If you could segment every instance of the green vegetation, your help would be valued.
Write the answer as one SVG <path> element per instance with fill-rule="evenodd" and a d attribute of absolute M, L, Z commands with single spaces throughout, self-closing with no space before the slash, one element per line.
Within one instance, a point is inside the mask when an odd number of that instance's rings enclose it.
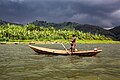
<path fill-rule="evenodd" d="M 32 24 L 26 25 L 25 26 L 15 25 L 5 24 L 7 25 L 1 25 L 0 28 L 0 41 L 5 42 L 3 41 L 9 42 L 20 41 L 18 42 L 31 41 L 59 41 L 57 42 L 62 41 L 69 41 L 71 39 L 72 35 L 72 34 L 76 34 L 76 35 L 78 39 L 78 41 L 81 40 L 98 40 L 100 41 L 109 40 L 107 41 L 111 40 L 109 41 L 113 40 L 111 39 L 99 34 L 95 34 L 95 35 L 88 33 L 84 33 L 81 31 L 64 28 L 62 29 L 55 29 L 55 28 L 50 26 L 47 28 L 46 28 L 42 26 L 36 26 Z"/>

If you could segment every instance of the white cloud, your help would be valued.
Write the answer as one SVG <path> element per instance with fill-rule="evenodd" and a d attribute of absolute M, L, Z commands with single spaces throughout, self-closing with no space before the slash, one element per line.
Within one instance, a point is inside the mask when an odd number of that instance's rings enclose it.
<path fill-rule="evenodd" d="M 77 15 L 73 15 L 70 19 L 71 20 L 79 21 L 85 19 L 90 15 L 87 14 L 75 14 Z"/>
<path fill-rule="evenodd" d="M 111 16 L 115 18 L 119 18 L 120 20 L 120 9 L 118 10 L 117 10 L 110 14 Z"/>
<path fill-rule="evenodd" d="M 120 0 L 81 0 L 84 2 L 89 2 L 91 4 L 112 4 L 120 1 Z"/>
<path fill-rule="evenodd" d="M 8 0 L 11 1 L 16 2 L 20 1 L 18 2 L 25 1 L 29 1 L 27 2 L 32 1 L 32 2 L 37 1 L 37 2 L 40 1 L 51 1 L 51 2 L 55 1 L 58 2 L 56 1 L 60 2 L 58 1 L 67 2 L 79 2 L 83 3 L 96 4 L 112 4 L 118 2 L 120 2 L 120 0 Z"/>
<path fill-rule="evenodd" d="M 115 3 L 120 2 L 120 0 L 58 0 L 61 1 L 66 2 L 64 1 L 69 2 L 77 2 L 90 4 L 95 4 L 93 5 L 98 4 L 96 5 L 101 4 L 111 4 Z M 46 1 L 58 1 L 56 0 L 43 0 Z"/>
<path fill-rule="evenodd" d="M 26 0 L 10 0 L 8 1 L 15 2 L 20 2 L 20 3 Z"/>

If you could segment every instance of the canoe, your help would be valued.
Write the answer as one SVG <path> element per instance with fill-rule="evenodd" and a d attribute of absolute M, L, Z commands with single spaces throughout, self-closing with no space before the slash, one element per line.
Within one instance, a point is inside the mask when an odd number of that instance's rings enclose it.
<path fill-rule="evenodd" d="M 39 54 L 47 54 L 60 55 L 70 55 L 67 51 L 63 50 L 59 50 L 47 48 L 40 47 L 31 45 L 29 45 L 29 47 Z M 101 52 L 103 50 L 97 49 L 93 50 L 79 50 L 72 53 L 70 54 L 73 55 L 86 56 L 92 56 L 96 55 L 96 54 Z"/>

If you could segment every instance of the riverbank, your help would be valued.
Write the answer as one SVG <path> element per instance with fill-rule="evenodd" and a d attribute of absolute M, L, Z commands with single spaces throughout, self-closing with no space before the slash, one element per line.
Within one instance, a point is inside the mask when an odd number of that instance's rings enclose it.
<path fill-rule="evenodd" d="M 0 44 L 49 44 L 62 43 L 68 43 L 69 45 L 69 41 L 67 40 L 61 40 L 47 41 L 35 41 L 26 40 L 22 41 L 17 41 L 7 42 L 3 41 L 5 42 L 0 42 Z M 84 44 L 98 44 L 96 43 L 103 44 L 120 44 L 120 41 L 104 40 L 77 40 L 76 44 L 77 43 Z"/>

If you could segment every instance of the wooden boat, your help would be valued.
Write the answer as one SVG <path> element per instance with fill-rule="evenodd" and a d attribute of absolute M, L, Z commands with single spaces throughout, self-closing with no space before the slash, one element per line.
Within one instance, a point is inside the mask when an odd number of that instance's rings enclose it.
<path fill-rule="evenodd" d="M 70 55 L 66 50 L 59 50 L 46 48 L 35 46 L 29 45 L 29 47 L 39 54 L 47 54 L 60 55 Z M 96 54 L 101 52 L 103 50 L 97 50 L 99 49 L 95 50 L 97 49 L 93 50 L 82 50 L 71 53 L 71 55 L 76 55 L 83 56 L 92 56 L 96 55 Z"/>

